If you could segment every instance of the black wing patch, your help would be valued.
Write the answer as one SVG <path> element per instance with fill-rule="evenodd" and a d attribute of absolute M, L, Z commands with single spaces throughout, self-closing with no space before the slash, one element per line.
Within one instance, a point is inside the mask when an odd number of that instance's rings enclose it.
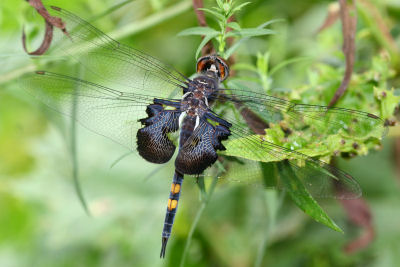
<path fill-rule="evenodd" d="M 146 112 L 148 114 L 148 118 L 138 120 L 145 126 L 137 131 L 137 149 L 140 155 L 149 162 L 158 163 L 164 163 L 170 160 L 174 153 L 176 146 L 169 138 L 167 134 L 178 130 L 179 126 L 179 116 L 181 112 L 174 110 L 164 110 L 163 106 L 159 104 L 152 104 L 147 107 Z"/>
<path fill-rule="evenodd" d="M 216 150 L 225 150 L 225 148 L 220 141 L 227 139 L 230 134 L 230 131 L 227 127 L 220 125 L 215 126 L 204 120 L 202 120 L 191 136 L 181 148 L 175 162 L 175 166 L 178 171 L 184 174 L 201 174 L 205 169 L 213 164 L 217 160 L 218 156 Z"/>

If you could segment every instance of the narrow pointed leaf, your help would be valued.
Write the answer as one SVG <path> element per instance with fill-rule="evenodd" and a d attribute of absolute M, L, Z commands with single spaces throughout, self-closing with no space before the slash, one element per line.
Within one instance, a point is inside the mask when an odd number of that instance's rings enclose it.
<path fill-rule="evenodd" d="M 184 30 L 179 33 L 178 32 L 178 36 L 196 35 L 205 35 L 203 36 L 212 35 L 216 36 L 219 32 L 209 27 L 193 27 Z"/>
<path fill-rule="evenodd" d="M 197 49 L 196 54 L 196 58 L 198 58 L 200 53 L 201 53 L 202 48 L 213 38 L 219 34 L 218 32 L 215 34 L 205 35 L 202 41 Z"/>
<path fill-rule="evenodd" d="M 325 225 L 338 232 L 344 233 L 343 231 L 326 213 L 318 204 L 308 192 L 301 181 L 297 177 L 295 173 L 290 166 L 287 161 L 277 162 L 277 166 L 279 173 L 281 181 L 284 185 L 288 193 L 297 206 L 316 221 Z"/>
<path fill-rule="evenodd" d="M 220 20 L 224 20 L 225 19 L 224 15 L 221 14 L 215 11 L 209 9 L 203 8 L 198 8 L 198 10 L 201 10 L 212 15 Z"/>
<path fill-rule="evenodd" d="M 228 37 L 240 36 L 245 37 L 250 37 L 266 35 L 275 34 L 276 32 L 272 30 L 268 29 L 249 28 L 245 28 L 247 29 L 236 30 L 229 32 L 225 35 Z"/>

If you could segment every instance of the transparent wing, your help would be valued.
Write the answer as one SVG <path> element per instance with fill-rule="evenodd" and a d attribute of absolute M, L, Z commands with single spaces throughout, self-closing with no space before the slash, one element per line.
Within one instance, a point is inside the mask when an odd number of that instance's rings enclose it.
<path fill-rule="evenodd" d="M 346 135 L 358 138 L 371 136 L 380 138 L 386 135 L 387 131 L 387 127 L 382 119 L 370 113 L 348 109 L 315 105 L 299 104 L 291 102 L 275 97 L 264 94 L 241 90 L 228 89 L 224 89 L 225 93 L 218 97 L 224 101 L 232 101 L 239 110 L 246 106 L 256 113 L 267 122 L 278 122 L 284 119 L 290 121 L 292 126 L 302 129 L 306 126 L 314 128 L 311 130 L 315 135 L 323 137 L 327 135 L 334 134 L 341 132 Z"/>
<path fill-rule="evenodd" d="M 183 75 L 170 66 L 142 52 L 120 43 L 114 40 L 87 22 L 73 14 L 63 9 L 53 6 L 48 8 L 50 13 L 54 16 L 60 17 L 66 23 L 66 32 L 56 44 L 55 51 L 60 52 L 76 59 L 94 76 L 93 81 L 99 81 L 101 78 L 101 84 L 122 90 L 120 91 L 128 90 L 133 93 L 140 93 L 159 98 L 170 98 L 174 96 L 181 95 L 189 80 Z M 85 78 L 89 79 L 87 73 Z"/>
<path fill-rule="evenodd" d="M 132 150 L 136 150 L 136 138 L 137 130 L 141 127 L 141 123 L 137 120 L 147 117 L 146 110 L 146 106 L 153 103 L 153 98 L 145 95 L 123 92 L 93 83 L 62 75 L 41 71 L 30 73 L 20 78 L 20 83 L 23 88 L 50 107 L 55 109 L 66 115 L 71 115 L 75 109 L 77 121 L 89 129 L 97 133 L 107 137 L 119 143 Z"/>
<path fill-rule="evenodd" d="M 241 125 L 235 119 L 228 117 L 223 118 L 232 124 L 229 140 L 224 143 L 227 149 L 226 154 L 237 157 L 237 160 L 229 160 L 229 164 L 225 167 L 227 171 L 224 177 L 229 180 L 233 180 L 248 184 L 259 184 L 263 176 L 268 175 L 268 173 L 264 173 L 260 162 L 278 162 L 284 160 L 288 162 L 291 169 L 295 172 L 297 177 L 312 196 L 322 198 L 358 198 L 361 194 L 361 190 L 357 182 L 349 174 L 322 161 L 315 159 L 303 154 L 280 146 L 264 140 L 261 135 L 256 135 L 246 128 Z M 270 187 L 284 188 L 288 185 L 278 179 L 276 183 L 266 185 Z M 276 177 L 271 178 L 276 179 Z"/>

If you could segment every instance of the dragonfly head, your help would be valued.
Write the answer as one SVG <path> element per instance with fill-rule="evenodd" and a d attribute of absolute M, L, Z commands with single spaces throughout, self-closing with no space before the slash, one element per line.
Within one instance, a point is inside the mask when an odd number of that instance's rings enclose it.
<path fill-rule="evenodd" d="M 197 64 L 197 72 L 201 74 L 204 74 L 210 76 L 217 77 L 221 82 L 225 80 L 229 75 L 229 68 L 226 62 L 222 58 L 217 55 L 208 55 L 202 57 L 198 59 Z"/>

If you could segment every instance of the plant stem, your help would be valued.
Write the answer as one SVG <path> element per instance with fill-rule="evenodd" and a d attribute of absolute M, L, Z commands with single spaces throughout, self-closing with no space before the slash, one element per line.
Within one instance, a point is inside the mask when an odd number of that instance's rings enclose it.
<path fill-rule="evenodd" d="M 191 243 L 194 232 L 201 217 L 201 216 L 205 209 L 213 193 L 217 183 L 218 179 L 218 175 L 214 176 L 207 195 L 207 197 L 202 198 L 202 202 L 200 207 L 196 214 L 195 218 L 191 226 L 187 239 L 186 243 L 181 260 L 180 265 L 180 267 L 184 267 L 186 257 Z"/>
<path fill-rule="evenodd" d="M 269 218 L 267 230 L 263 239 L 260 246 L 259 247 L 254 265 L 254 267 L 260 267 L 266 251 L 266 249 L 268 245 L 268 241 L 275 227 L 277 215 L 279 209 L 282 204 L 285 194 L 283 190 L 278 197 L 277 195 L 277 191 L 275 190 L 269 190 L 267 189 L 265 193 L 266 201 L 268 208 L 268 218 Z"/>

